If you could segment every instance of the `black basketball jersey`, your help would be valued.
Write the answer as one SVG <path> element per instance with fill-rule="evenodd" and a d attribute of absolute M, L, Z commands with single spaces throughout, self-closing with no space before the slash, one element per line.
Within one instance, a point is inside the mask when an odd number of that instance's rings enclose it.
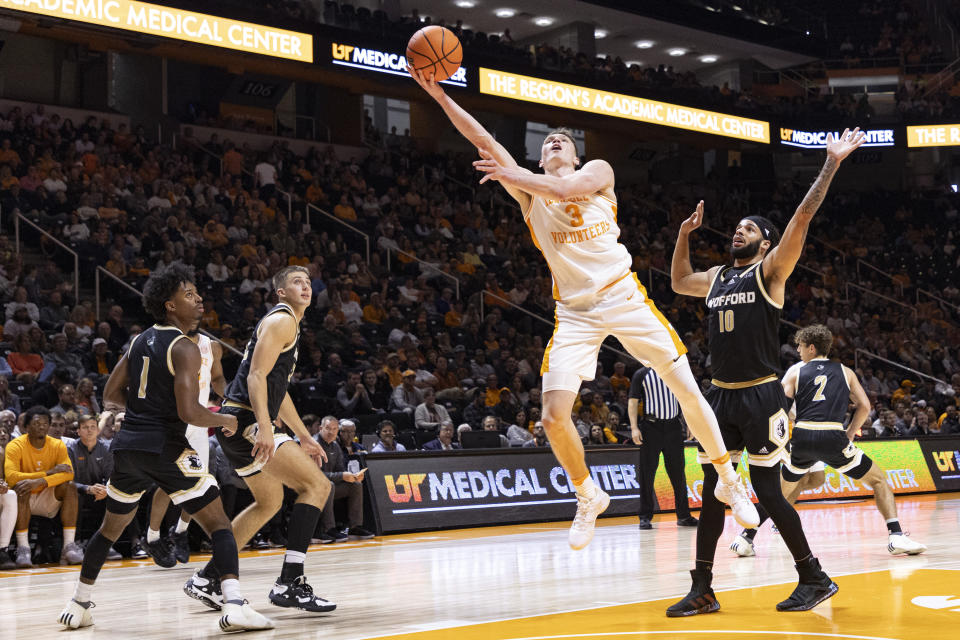
<path fill-rule="evenodd" d="M 849 405 L 850 390 L 841 364 L 824 359 L 814 359 L 799 367 L 795 393 L 796 411 L 796 422 L 843 425 Z"/>
<path fill-rule="evenodd" d="M 778 331 L 781 309 L 767 294 L 762 278 L 762 262 L 742 267 L 722 267 L 714 279 L 706 299 L 709 321 L 709 347 L 713 379 L 723 383 L 741 383 L 757 381 L 782 373 L 779 363 L 779 338 Z"/>
<path fill-rule="evenodd" d="M 287 350 L 280 353 L 272 369 L 267 375 L 268 412 L 271 420 L 276 419 L 281 404 L 287 392 L 289 380 L 293 375 L 298 356 L 299 324 L 296 340 Z M 284 303 L 279 303 L 267 312 L 258 324 L 248 342 L 235 377 L 228 386 L 225 393 L 225 399 L 247 407 L 251 406 L 247 383 L 252 357 L 257 343 L 260 326 L 266 318 L 275 313 L 287 313 L 296 317 L 290 306 Z"/>
<path fill-rule="evenodd" d="M 171 351 L 174 344 L 181 339 L 188 339 L 178 328 L 167 325 L 154 325 L 135 338 L 127 353 L 128 367 L 128 386 L 125 417 L 121 428 L 116 434 L 111 444 L 111 450 L 134 450 L 160 453 L 168 439 L 174 439 L 188 446 L 185 436 L 186 423 L 179 418 L 174 388 L 174 374 Z"/>

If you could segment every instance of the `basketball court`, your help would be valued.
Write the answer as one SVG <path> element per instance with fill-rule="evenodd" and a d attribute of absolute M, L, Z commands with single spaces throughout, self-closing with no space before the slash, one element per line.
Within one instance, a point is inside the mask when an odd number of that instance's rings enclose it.
<path fill-rule="evenodd" d="M 550 523 L 389 536 L 371 541 L 312 547 L 307 559 L 307 575 L 319 594 L 339 603 L 333 614 L 308 614 L 271 607 L 266 596 L 279 569 L 281 550 L 244 553 L 241 562 L 241 585 L 254 607 L 275 619 L 278 628 L 256 634 L 265 638 L 460 640 L 593 638 L 611 640 L 652 638 L 697 639 L 851 638 L 864 640 L 956 638 L 960 615 L 960 493 L 899 497 L 897 506 L 905 529 L 930 548 L 923 556 L 889 556 L 883 522 L 871 500 L 833 504 L 803 504 L 799 510 L 813 550 L 840 587 L 838 595 L 808 613 L 777 613 L 774 605 L 792 592 L 796 576 L 788 550 L 767 525 L 758 533 L 756 558 L 738 558 L 725 549 L 739 530 L 729 515 L 717 558 L 714 585 L 722 609 L 717 613 L 684 619 L 667 619 L 663 610 L 687 592 L 696 529 L 675 527 L 672 515 L 656 517 L 653 531 L 639 531 L 634 518 L 601 519 L 594 542 L 584 551 L 574 553 L 566 546 L 566 523 Z M 203 638 L 221 636 L 216 628 L 217 614 L 181 593 L 182 584 L 206 556 L 196 556 L 192 564 L 164 571 L 148 561 L 107 562 L 94 590 L 94 627 L 62 632 L 55 619 L 72 592 L 79 567 L 56 567 L 0 573 L 0 606 L 4 638 L 53 638 L 65 633 L 82 638 Z"/>

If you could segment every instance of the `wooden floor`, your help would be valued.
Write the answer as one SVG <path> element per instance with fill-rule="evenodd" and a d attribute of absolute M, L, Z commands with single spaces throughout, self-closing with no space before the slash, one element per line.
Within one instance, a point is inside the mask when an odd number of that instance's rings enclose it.
<path fill-rule="evenodd" d="M 901 522 L 914 538 L 928 545 L 928 553 L 913 557 L 888 555 L 883 521 L 872 501 L 803 505 L 799 509 L 814 552 L 840 587 L 839 595 L 809 613 L 778 613 L 773 606 L 791 592 L 797 576 L 781 539 L 766 526 L 757 537 L 757 558 L 735 558 L 725 549 L 738 529 L 728 516 L 715 571 L 715 586 L 722 608 L 719 613 L 685 619 L 666 619 L 663 609 L 688 591 L 695 529 L 677 529 L 670 516 L 657 517 L 653 531 L 639 531 L 633 517 L 602 520 L 595 539 L 585 551 L 573 552 L 566 546 L 566 522 L 386 537 L 366 542 L 312 548 L 307 558 L 307 575 L 317 592 L 340 605 L 333 614 L 311 615 L 272 607 L 266 597 L 281 562 L 279 551 L 245 553 L 241 563 L 241 584 L 252 605 L 276 620 L 278 628 L 255 637 L 349 639 L 380 637 L 436 640 L 584 638 L 621 639 L 655 638 L 733 640 L 761 638 L 956 639 L 960 633 L 960 494 L 898 498 Z M 70 638 L 163 639 L 217 637 L 216 614 L 185 596 L 179 588 L 202 558 L 168 571 L 146 562 L 108 562 L 94 590 L 96 626 L 68 633 Z M 77 567 L 0 572 L 0 640 L 64 638 L 55 618 L 73 591 Z"/>

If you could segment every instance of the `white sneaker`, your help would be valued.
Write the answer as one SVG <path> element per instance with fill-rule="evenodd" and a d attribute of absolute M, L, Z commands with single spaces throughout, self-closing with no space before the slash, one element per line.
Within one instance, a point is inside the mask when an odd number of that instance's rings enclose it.
<path fill-rule="evenodd" d="M 729 548 L 741 557 L 751 557 L 756 555 L 754 544 L 751 540 L 741 533 L 735 539 Z"/>
<path fill-rule="evenodd" d="M 568 540 L 570 548 L 576 550 L 585 548 L 591 541 L 594 535 L 595 522 L 598 516 L 608 508 L 610 501 L 610 496 L 597 486 L 593 497 L 589 498 L 577 494 L 577 511 L 569 531 Z"/>
<path fill-rule="evenodd" d="M 746 490 L 741 477 L 737 476 L 736 481 L 729 483 L 724 483 L 721 478 L 716 487 L 714 493 L 717 499 L 730 506 L 734 517 L 737 523 L 744 528 L 756 528 L 760 523 L 759 515 Z"/>
<path fill-rule="evenodd" d="M 95 606 L 93 602 L 89 602 L 84 606 L 75 600 L 71 599 L 58 617 L 58 622 L 67 628 L 76 629 L 93 625 L 91 610 Z"/>
<path fill-rule="evenodd" d="M 235 602 L 224 602 L 222 609 L 223 614 L 219 620 L 219 627 L 224 632 L 232 632 L 271 629 L 275 626 L 273 621 L 254 610 L 246 600 L 242 604 Z"/>
<path fill-rule="evenodd" d="M 888 551 L 893 555 L 905 554 L 912 555 L 920 554 L 927 550 L 927 547 L 923 544 L 910 539 L 906 533 L 890 534 L 888 540 Z"/>

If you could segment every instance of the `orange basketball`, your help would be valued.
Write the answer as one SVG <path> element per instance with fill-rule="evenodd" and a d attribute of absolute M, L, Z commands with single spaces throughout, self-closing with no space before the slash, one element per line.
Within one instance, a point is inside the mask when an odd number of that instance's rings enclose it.
<path fill-rule="evenodd" d="M 437 25 L 431 25 L 418 30 L 409 40 L 406 52 L 407 64 L 413 69 L 421 71 L 428 79 L 432 74 L 436 81 L 446 80 L 458 70 L 462 61 L 463 51 L 460 41 L 452 31 Z"/>

